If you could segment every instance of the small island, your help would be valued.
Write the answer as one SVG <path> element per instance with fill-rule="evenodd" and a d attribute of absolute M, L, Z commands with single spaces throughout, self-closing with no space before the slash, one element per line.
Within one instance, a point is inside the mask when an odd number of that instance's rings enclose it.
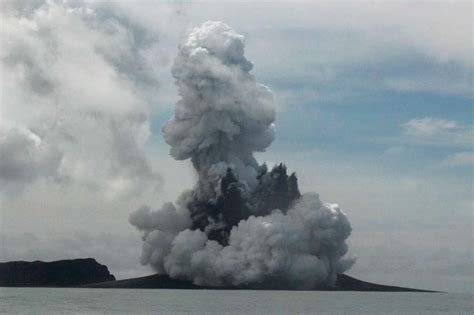
<path fill-rule="evenodd" d="M 99 282 L 114 281 L 115 277 L 109 272 L 107 266 L 100 264 L 93 258 L 85 258 L 83 259 L 62 260 L 49 262 L 37 261 L 30 262 L 24 261 L 15 261 L 0 263 L 0 287 L 73 287 L 86 284 Z"/>

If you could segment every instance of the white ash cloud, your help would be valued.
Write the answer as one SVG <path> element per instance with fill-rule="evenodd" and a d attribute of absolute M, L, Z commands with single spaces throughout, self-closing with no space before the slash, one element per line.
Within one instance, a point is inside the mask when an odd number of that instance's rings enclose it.
<path fill-rule="evenodd" d="M 200 179 L 215 185 L 231 163 L 241 178 L 249 185 L 255 184 L 258 165 L 251 152 L 264 151 L 274 139 L 275 128 L 273 123 L 275 119 L 272 94 L 267 87 L 257 82 L 249 72 L 254 65 L 244 57 L 244 37 L 222 23 L 207 22 L 202 28 L 194 29 L 180 48 L 172 69 L 181 98 L 176 105 L 175 115 L 163 128 L 165 140 L 171 147 L 171 155 L 178 160 L 191 158 L 200 175 Z"/>
<path fill-rule="evenodd" d="M 267 285 L 272 283 L 276 286 L 298 288 L 310 288 L 335 285 L 336 275 L 350 268 L 355 260 L 347 255 L 348 248 L 345 242 L 352 229 L 346 216 L 336 205 L 322 202 L 316 193 L 299 194 L 295 175 L 288 176 L 284 165 L 277 166 L 270 173 L 265 165 L 258 165 L 252 153 L 265 150 L 275 138 L 275 111 L 271 90 L 258 83 L 250 72 L 253 64 L 244 57 L 244 38 L 224 23 L 210 21 L 191 30 L 181 46 L 172 69 L 181 98 L 176 105 L 175 116 L 163 126 L 165 140 L 171 147 L 171 155 L 178 160 L 190 158 L 199 176 L 198 182 L 193 190 L 184 192 L 175 205 L 168 203 L 154 211 L 145 206 L 130 215 L 130 222 L 143 232 L 142 264 L 150 264 L 159 274 L 167 274 L 173 278 L 189 280 L 199 285 L 226 286 Z"/>

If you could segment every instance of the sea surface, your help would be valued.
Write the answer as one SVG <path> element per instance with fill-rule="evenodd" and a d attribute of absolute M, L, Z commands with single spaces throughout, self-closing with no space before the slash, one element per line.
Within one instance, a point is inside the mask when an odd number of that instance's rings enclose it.
<path fill-rule="evenodd" d="M 250 291 L 212 290 L 104 289 L 18 288 L 0 288 L 0 313 L 5 314 L 115 314 L 119 313 L 130 314 L 292 314 L 473 314 L 473 296 L 469 294 L 429 293 L 406 293 L 334 292 L 302 291 Z"/>

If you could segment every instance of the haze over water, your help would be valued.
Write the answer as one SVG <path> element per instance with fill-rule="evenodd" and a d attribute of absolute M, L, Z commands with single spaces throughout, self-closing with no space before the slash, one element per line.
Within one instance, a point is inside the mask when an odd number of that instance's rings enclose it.
<path fill-rule="evenodd" d="M 130 289 L 81 289 L 59 288 L 0 288 L 0 314 L 101 314 L 108 313 L 147 314 L 448 314 L 473 314 L 473 297 L 469 294 L 437 293 L 383 293 L 361 292 L 326 292 L 304 291 L 258 291 L 208 290 L 152 290 Z"/>

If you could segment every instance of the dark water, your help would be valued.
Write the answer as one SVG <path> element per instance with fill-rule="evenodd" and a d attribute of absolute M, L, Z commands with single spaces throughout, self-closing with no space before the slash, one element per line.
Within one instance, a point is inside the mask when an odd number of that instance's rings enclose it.
<path fill-rule="evenodd" d="M 150 290 L 128 289 L 68 289 L 46 288 L 0 288 L 0 313 L 5 314 L 114 314 L 118 313 L 135 314 L 473 314 L 473 296 L 469 294 L 427 293 L 389 293 L 290 291 L 239 291 L 197 290 Z"/>

